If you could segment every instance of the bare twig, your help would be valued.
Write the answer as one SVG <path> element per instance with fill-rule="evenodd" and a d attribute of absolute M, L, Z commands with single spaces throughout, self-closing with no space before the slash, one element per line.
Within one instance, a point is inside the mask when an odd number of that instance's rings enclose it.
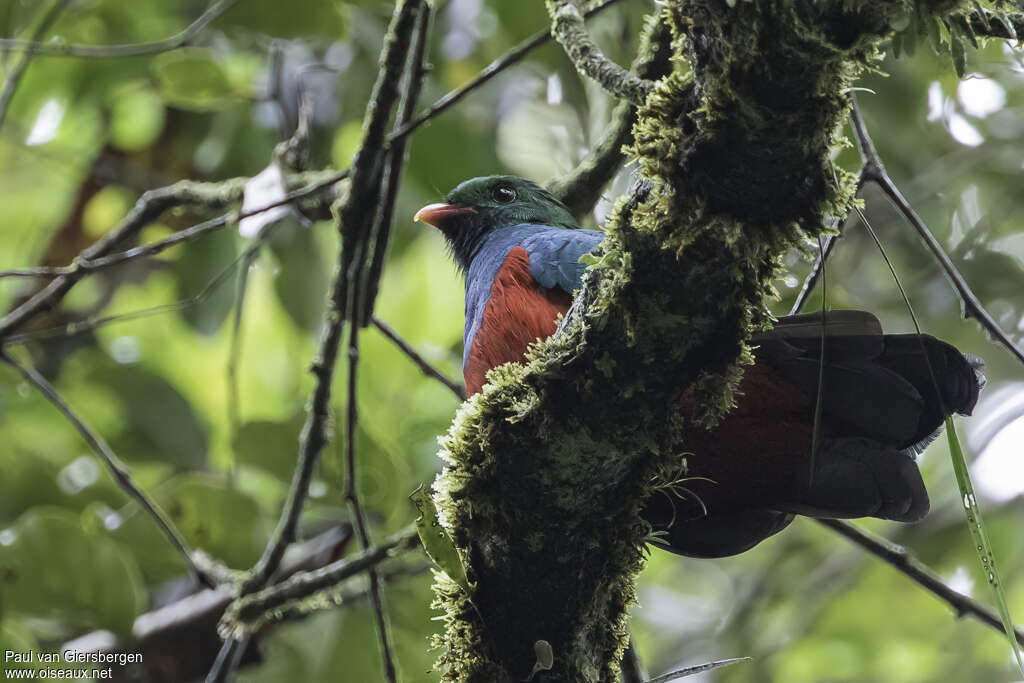
<path fill-rule="evenodd" d="M 1020 362 L 1024 363 L 1024 351 L 1017 347 L 982 305 L 962 275 L 923 221 L 888 175 L 868 132 L 862 116 L 855 101 L 851 116 L 855 138 L 865 164 L 863 173 L 866 179 L 877 184 L 897 209 L 917 232 L 957 292 L 964 306 L 964 317 L 974 317 L 991 337 L 1008 349 Z"/>
<path fill-rule="evenodd" d="M 25 53 L 14 65 L 7 74 L 3 89 L 0 93 L 0 127 L 2 127 L 8 113 L 11 101 L 19 83 L 32 59 L 32 55 Z M 34 29 L 31 40 L 38 41 L 43 37 L 57 19 L 63 10 L 67 7 L 71 0 L 56 0 L 47 8 Z"/>
<path fill-rule="evenodd" d="M 5 353 L 0 352 L 0 359 L 16 370 L 26 381 L 37 389 L 73 426 L 105 465 L 118 486 L 133 499 L 154 519 L 161 530 L 178 552 L 191 575 L 202 584 L 212 588 L 216 585 L 212 578 L 193 563 L 192 550 L 180 532 L 155 500 L 148 496 L 135 482 L 127 465 L 121 461 L 101 436 L 90 429 L 65 401 L 53 385 L 34 368 L 28 365 L 22 365 Z"/>
<path fill-rule="evenodd" d="M 108 233 L 81 253 L 77 260 L 81 262 L 88 262 L 107 256 L 121 243 L 136 235 L 141 228 L 158 217 L 169 208 L 182 205 L 196 205 L 211 208 L 218 208 L 237 200 L 242 192 L 242 184 L 237 182 L 208 184 L 182 181 L 173 185 L 144 193 L 133 208 L 116 229 Z M 61 275 L 27 301 L 0 320 L 0 339 L 5 338 L 40 313 L 55 306 L 88 271 L 73 266 L 71 271 Z"/>
<path fill-rule="evenodd" d="M 261 557 L 240 589 L 240 596 L 248 595 L 263 588 L 279 564 L 286 548 L 294 539 L 314 468 L 326 443 L 332 383 L 344 326 L 354 308 L 353 300 L 361 273 L 366 244 L 379 198 L 381 161 L 386 125 L 398 96 L 398 84 L 404 67 L 418 9 L 423 0 L 407 0 L 399 3 L 388 29 L 381 55 L 381 68 L 367 107 L 364 137 L 352 167 L 350 189 L 337 213 L 343 235 L 341 252 L 325 314 L 325 325 L 318 352 L 311 369 L 315 383 L 300 441 L 299 452 L 287 498 L 276 528 Z M 231 664 L 228 653 L 236 649 L 238 640 L 228 638 L 223 647 L 218 662 L 208 675 L 207 681 L 225 680 L 230 676 Z M 389 645 L 384 653 L 386 670 L 394 681 L 394 664 Z M 387 642 L 386 623 L 378 619 L 382 641 Z M 367 535 L 360 529 L 360 538 L 366 548 Z M 351 334 L 358 335 L 358 325 L 351 325 Z M 350 354 L 353 343 L 350 336 Z"/>
<path fill-rule="evenodd" d="M 36 36 L 32 40 L 0 39 L 0 51 L 18 51 L 27 56 L 104 58 L 149 55 L 171 51 L 192 45 L 208 25 L 239 0 L 218 0 L 182 31 L 165 39 L 153 42 L 113 45 L 70 44 L 58 42 L 39 42 L 42 36 Z"/>
<path fill-rule="evenodd" d="M 579 0 L 547 0 L 548 12 L 552 21 L 552 35 L 563 48 L 577 70 L 590 77 L 610 93 L 619 98 L 637 105 L 643 104 L 647 97 L 654 87 L 654 82 L 644 79 L 609 60 L 588 34 L 584 25 L 584 17 L 579 4 Z"/>
<path fill-rule="evenodd" d="M 819 519 L 818 522 L 843 536 L 861 548 L 881 559 L 898 571 L 908 577 L 940 599 L 949 604 L 959 618 L 969 614 L 1002 633 L 1003 627 L 999 616 L 995 611 L 947 586 L 937 573 L 917 559 L 903 547 L 868 532 L 845 520 Z M 1016 640 L 1024 646 L 1024 629 L 1017 627 L 1015 631 Z"/>
<path fill-rule="evenodd" d="M 399 554 L 420 547 L 415 527 L 411 527 L 356 555 L 342 559 L 315 570 L 299 572 L 287 580 L 235 601 L 226 612 L 220 626 L 223 637 L 238 637 L 240 628 L 248 630 L 246 624 L 256 621 L 290 602 L 308 597 L 323 590 L 335 587 L 344 580 L 366 571 Z"/>
<path fill-rule="evenodd" d="M 359 360 L 358 337 L 361 328 L 357 321 L 353 321 L 349 328 L 346 439 L 346 480 L 345 497 L 349 504 L 359 540 L 364 552 L 369 553 L 373 545 L 368 525 L 358 492 L 356 462 L 356 449 L 358 420 L 357 377 Z M 367 565 L 366 570 L 369 581 L 369 592 L 377 624 L 386 680 L 390 683 L 396 683 L 397 677 L 387 616 L 384 606 L 380 585 L 380 578 L 375 565 Z"/>
<path fill-rule="evenodd" d="M 158 241 L 101 257 L 87 259 L 85 251 L 69 266 L 21 269 L 0 272 L 0 278 L 11 277 L 55 277 L 86 274 L 142 258 L 155 256 L 171 247 L 194 240 L 207 234 L 218 231 L 241 220 L 319 193 L 347 178 L 349 171 L 327 173 L 317 172 L 314 176 L 324 176 L 307 185 L 287 193 L 284 197 L 259 207 L 236 213 L 225 214 L 189 227 Z M 218 187 L 229 193 L 232 202 L 239 197 L 248 179 L 238 178 L 216 183 L 202 184 L 204 191 L 216 192 Z M 170 186 L 149 192 L 158 193 L 174 187 Z"/>
<path fill-rule="evenodd" d="M 501 72 L 519 62 L 535 49 L 547 43 L 552 37 L 550 30 L 536 33 L 516 46 L 481 70 L 476 77 L 464 85 L 449 92 L 439 99 L 425 111 L 390 136 L 389 141 L 410 134 L 431 119 L 450 108 L 474 90 L 485 84 Z M 583 13 L 585 18 L 593 17 L 621 0 L 605 0 Z"/>
<path fill-rule="evenodd" d="M 801 289 L 790 311 L 790 315 L 797 315 L 806 304 L 809 297 L 821 277 L 825 264 L 831 256 L 840 236 L 839 234 L 830 234 L 825 236 L 824 249 L 820 249 L 810 272 L 804 281 Z M 839 229 L 842 222 L 837 217 L 833 225 L 833 230 Z"/>
<path fill-rule="evenodd" d="M 407 137 L 403 136 L 391 141 L 382 177 L 382 201 L 378 209 L 372 231 L 372 262 L 364 275 L 358 307 L 356 323 L 364 327 L 369 324 L 375 304 L 394 217 L 394 210 L 406 157 Z M 398 131 L 411 121 L 418 103 L 424 78 L 427 71 L 425 58 L 432 16 L 431 5 L 426 3 L 421 6 L 408 58 L 403 92 L 396 113 L 394 130 Z"/>
<path fill-rule="evenodd" d="M 466 398 L 464 386 L 448 377 L 434 367 L 388 324 L 374 315 L 371 319 L 372 324 L 389 339 L 409 358 L 418 366 L 423 374 L 440 382 L 450 389 L 454 395 L 462 401 Z"/>

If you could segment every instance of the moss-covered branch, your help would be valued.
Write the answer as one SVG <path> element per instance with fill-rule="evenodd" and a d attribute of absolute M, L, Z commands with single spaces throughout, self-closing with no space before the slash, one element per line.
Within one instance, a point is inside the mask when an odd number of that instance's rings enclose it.
<path fill-rule="evenodd" d="M 489 385 L 462 408 L 442 446 L 447 467 L 435 485 L 440 516 L 463 555 L 473 587 L 468 593 L 443 577 L 436 582 L 437 605 L 446 612 L 440 664 L 446 681 L 524 681 L 535 667 L 535 643 L 544 640 L 554 652 L 553 668 L 536 672 L 533 681 L 614 682 L 627 640 L 625 609 L 635 600 L 634 579 L 643 565 L 646 528 L 640 514 L 654 474 L 685 449 L 685 428 L 677 406 L 683 390 L 692 385 L 698 409 L 693 420 L 711 424 L 729 409 L 742 366 L 750 358 L 746 343 L 752 329 L 768 321 L 764 303 L 783 252 L 822 231 L 825 215 L 844 215 L 853 200 L 853 178 L 834 175 L 829 155 L 850 106 L 845 92 L 908 10 L 928 15 L 958 9 L 956 2 L 754 0 L 729 4 L 724 0 L 666 0 L 663 14 L 672 31 L 674 59 L 689 61 L 693 81 L 673 73 L 657 85 L 639 111 L 633 150 L 645 182 L 614 212 L 602 250 L 604 268 L 589 270 L 583 289 L 557 335 L 534 348 L 526 363 L 503 366 L 491 372 Z"/>
<path fill-rule="evenodd" d="M 637 106 L 631 102 L 625 101 L 619 104 L 612 116 L 612 121 L 594 148 L 572 172 L 552 183 L 548 189 L 576 215 L 580 216 L 593 208 L 605 186 L 619 169 L 625 157 L 624 148 L 633 142 L 632 129 L 636 122 Z M 651 22 L 645 32 L 633 66 L 639 76 L 646 80 L 663 78 L 671 71 L 671 51 L 669 29 L 663 21 Z"/>
<path fill-rule="evenodd" d="M 583 13 L 577 0 L 547 0 L 548 11 L 552 20 L 552 35 L 564 49 L 578 70 L 590 77 L 615 96 L 638 105 L 642 103 L 654 87 L 654 83 L 624 69 L 608 59 L 590 37 L 585 28 Z"/>

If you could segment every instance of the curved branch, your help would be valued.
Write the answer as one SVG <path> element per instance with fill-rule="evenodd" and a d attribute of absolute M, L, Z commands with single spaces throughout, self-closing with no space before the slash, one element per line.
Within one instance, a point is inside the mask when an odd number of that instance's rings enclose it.
<path fill-rule="evenodd" d="M 632 131 L 637 115 L 637 106 L 627 101 L 619 104 L 612 116 L 612 121 L 595 147 L 573 171 L 550 184 L 549 190 L 575 214 L 579 216 L 591 210 L 600 196 L 602 190 L 619 169 L 625 156 L 624 147 L 633 141 Z M 670 33 L 664 21 L 657 20 L 651 23 L 643 35 L 634 68 L 642 78 L 651 79 L 663 77 L 671 71 L 671 56 Z"/>
<path fill-rule="evenodd" d="M 88 427 L 67 403 L 53 385 L 33 367 L 19 363 L 5 353 L 0 352 L 0 360 L 8 364 L 21 375 L 23 379 L 39 391 L 71 424 L 105 465 L 118 486 L 155 520 L 159 528 L 178 552 L 190 574 L 203 585 L 213 588 L 217 585 L 212 577 L 196 565 L 192 558 L 193 551 L 181 533 L 156 501 L 143 491 L 135 482 L 128 467 L 114 452 L 101 436 Z"/>
<path fill-rule="evenodd" d="M 6 117 L 17 86 L 24 74 L 32 58 L 32 54 L 23 54 L 20 59 L 10 70 L 5 80 L 3 89 L 0 93 L 0 127 L 2 127 Z M 71 0 L 55 0 L 44 14 L 34 30 L 32 40 L 37 41 L 43 37 Z"/>
<path fill-rule="evenodd" d="M 950 281 L 963 303 L 965 318 L 974 317 L 991 337 L 1008 349 L 1020 362 L 1024 363 L 1024 351 L 1015 345 L 983 306 L 941 245 L 889 176 L 868 132 L 863 118 L 854 99 L 851 121 L 860 152 L 865 164 L 863 174 L 866 179 L 876 184 L 885 193 L 892 203 L 917 232 Z"/>
<path fill-rule="evenodd" d="M 389 325 L 375 315 L 370 317 L 372 324 L 385 336 L 390 340 L 409 358 L 418 366 L 423 374 L 440 382 L 450 389 L 455 396 L 462 402 L 466 399 L 465 389 L 461 384 L 449 378 L 435 368 Z"/>
<path fill-rule="evenodd" d="M 929 567 L 918 560 L 903 547 L 871 534 L 844 520 L 818 519 L 819 523 L 833 530 L 868 552 L 878 557 L 925 589 L 951 606 L 958 616 L 970 615 L 1003 633 L 1002 621 L 996 612 L 971 598 L 952 589 Z M 1024 629 L 1017 627 L 1014 632 L 1017 642 L 1024 646 Z"/>
<path fill-rule="evenodd" d="M 28 56 L 105 58 L 150 55 L 176 50 L 191 45 L 202 31 L 212 22 L 239 0 L 218 0 L 182 31 L 165 39 L 152 42 L 117 45 L 105 45 L 71 44 L 39 42 L 39 36 L 31 40 L 7 39 L 0 39 L 0 51 L 16 51 Z"/>
<path fill-rule="evenodd" d="M 583 14 L 577 0 L 548 0 L 547 5 L 552 21 L 552 34 L 578 70 L 592 78 L 606 90 L 617 97 L 639 105 L 643 104 L 655 84 L 619 66 L 607 58 L 585 30 Z"/>
<path fill-rule="evenodd" d="M 389 141 L 408 135 L 436 116 L 450 108 L 460 101 L 469 93 L 485 84 L 501 72 L 519 62 L 535 49 L 547 43 L 553 36 L 549 30 L 537 33 L 523 41 L 480 71 L 473 79 L 464 85 L 447 93 L 419 115 L 397 130 L 389 136 Z M 621 0 L 604 0 L 584 13 L 585 19 L 594 16 Z"/>

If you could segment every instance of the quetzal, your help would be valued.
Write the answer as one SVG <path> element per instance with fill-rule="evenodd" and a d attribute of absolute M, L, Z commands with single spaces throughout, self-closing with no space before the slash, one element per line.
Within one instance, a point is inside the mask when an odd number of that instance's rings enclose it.
<path fill-rule="evenodd" d="M 695 478 L 687 482 L 688 495 L 652 496 L 644 514 L 671 551 L 697 557 L 718 557 L 741 553 L 788 525 L 795 514 L 833 518 L 875 517 L 908 522 L 922 518 L 928 512 L 929 498 L 914 458 L 937 433 L 949 411 L 970 415 L 983 383 L 980 361 L 929 335 L 883 335 L 878 319 L 864 311 L 832 311 L 826 315 L 826 362 L 818 450 L 811 473 L 811 450 L 821 355 L 821 314 L 782 317 L 772 330 L 754 336 L 755 364 L 746 368 L 734 409 L 711 431 L 692 426 L 687 432 L 688 470 Z M 445 203 L 424 206 L 414 217 L 440 229 L 465 280 L 464 375 L 468 394 L 480 392 L 490 368 L 522 360 L 529 344 L 555 333 L 558 315 L 566 312 L 586 267 L 579 259 L 602 242 L 603 232 L 581 229 L 570 211 L 545 189 L 516 176 L 491 176 L 465 181 L 447 195 Z"/>

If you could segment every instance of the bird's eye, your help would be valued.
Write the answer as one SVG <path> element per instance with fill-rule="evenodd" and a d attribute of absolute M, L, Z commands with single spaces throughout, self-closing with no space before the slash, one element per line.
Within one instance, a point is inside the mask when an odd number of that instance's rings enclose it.
<path fill-rule="evenodd" d="M 491 191 L 492 197 L 496 202 L 508 204 L 514 201 L 517 197 L 516 192 L 512 186 L 506 183 L 502 183 L 494 186 Z"/>

